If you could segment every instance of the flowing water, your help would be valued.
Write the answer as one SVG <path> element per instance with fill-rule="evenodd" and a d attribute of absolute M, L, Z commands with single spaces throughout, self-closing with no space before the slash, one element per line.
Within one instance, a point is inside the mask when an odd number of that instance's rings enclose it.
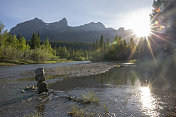
<path fill-rule="evenodd" d="M 49 89 L 53 89 L 53 93 L 42 95 L 38 95 L 32 92 L 21 94 L 20 91 L 16 91 L 16 98 L 13 97 L 9 102 L 3 103 L 1 98 L 0 103 L 0 116 L 21 116 L 28 115 L 35 112 L 40 113 L 42 116 L 63 117 L 67 116 L 67 113 L 71 111 L 73 106 L 78 106 L 78 108 L 83 109 L 85 113 L 97 113 L 93 116 L 103 115 L 107 111 L 110 113 L 106 116 L 125 117 L 148 117 L 169 116 L 169 114 L 175 112 L 174 108 L 176 103 L 175 101 L 176 97 L 175 89 L 168 88 L 169 81 L 165 84 L 162 83 L 167 81 L 160 82 L 161 86 L 159 87 L 155 87 L 152 85 L 156 85 L 158 81 L 154 76 L 150 70 L 146 73 L 141 71 L 142 69 L 134 65 L 125 65 L 119 68 L 114 68 L 108 72 L 98 75 L 90 76 L 75 78 L 65 78 L 49 85 Z M 83 94 L 87 94 L 92 92 L 98 100 L 98 104 L 83 104 L 69 100 L 65 97 L 72 96 L 82 98 Z M 5 95 L 5 91 L 1 94 Z M 150 74 L 150 78 L 148 74 L 148 72 Z"/>

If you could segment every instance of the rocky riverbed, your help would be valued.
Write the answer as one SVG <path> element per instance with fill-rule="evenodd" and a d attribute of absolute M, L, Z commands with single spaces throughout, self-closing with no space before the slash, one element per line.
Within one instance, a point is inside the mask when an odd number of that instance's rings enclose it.
<path fill-rule="evenodd" d="M 34 99 L 35 99 L 37 95 L 35 93 L 29 92 L 23 92 L 26 87 L 36 85 L 36 81 L 34 79 L 35 73 L 35 69 L 27 71 L 19 75 L 13 74 L 13 77 L 3 78 L 0 79 L 0 93 L 1 91 L 0 100 L 0 115 L 5 116 L 21 116 L 26 114 L 24 113 L 30 113 L 32 110 L 32 113 L 35 106 L 35 102 L 33 106 L 29 106 L 28 103 L 25 103 L 24 100 L 31 101 L 29 100 L 31 96 L 33 100 Z M 101 62 L 99 63 L 90 63 L 92 62 L 88 63 L 74 64 L 63 66 L 59 66 L 51 68 L 45 68 L 45 75 L 48 76 L 56 76 L 56 77 L 49 79 L 46 80 L 48 84 L 53 83 L 63 78 L 71 78 L 75 77 L 92 76 L 97 74 L 101 74 L 106 72 L 116 66 L 114 63 Z M 28 79 L 31 78 L 34 80 L 25 80 Z M 26 109 L 24 108 L 28 108 L 29 107 L 33 109 Z M 20 82 L 21 77 L 24 80 L 22 80 Z M 12 72 L 10 71 L 9 71 L 7 72 Z M 19 76 L 21 76 L 20 77 L 16 77 Z M 18 108 L 21 107 L 23 108 Z"/>
<path fill-rule="evenodd" d="M 108 71 L 117 65 L 113 63 L 104 62 L 100 62 L 98 63 L 94 63 L 78 64 L 66 66 L 62 66 L 51 68 L 46 68 L 45 71 L 46 76 L 54 76 L 71 77 L 80 77 L 94 75 L 100 74 L 104 73 Z M 25 77 L 34 77 L 35 75 L 34 70 L 30 70 L 32 71 L 28 71 L 22 74 Z"/>

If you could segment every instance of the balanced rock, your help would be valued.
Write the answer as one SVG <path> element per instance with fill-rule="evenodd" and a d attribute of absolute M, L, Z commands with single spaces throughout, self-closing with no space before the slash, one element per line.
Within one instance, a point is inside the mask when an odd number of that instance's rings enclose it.
<path fill-rule="evenodd" d="M 36 81 L 45 81 L 46 78 L 44 77 L 46 76 L 36 75 L 35 78 Z"/>
<path fill-rule="evenodd" d="M 38 75 L 44 75 L 45 71 L 44 73 L 44 68 L 38 68 L 35 70 L 35 74 Z"/>
<path fill-rule="evenodd" d="M 47 88 L 48 84 L 44 81 L 40 81 L 37 83 L 38 91 L 37 89 L 38 93 L 47 92 L 48 92 L 48 86 Z"/>
<path fill-rule="evenodd" d="M 44 75 L 45 71 L 44 73 L 44 68 L 39 68 L 35 70 L 35 75 L 36 73 L 35 80 L 38 81 L 45 81 L 45 76 Z"/>
<path fill-rule="evenodd" d="M 39 82 L 37 83 L 38 93 L 48 92 L 49 90 L 48 89 L 48 85 L 45 81 L 46 77 L 45 79 L 44 72 L 45 74 L 44 69 L 45 68 L 39 68 L 35 70 L 35 75 L 36 73 L 35 80 Z"/>

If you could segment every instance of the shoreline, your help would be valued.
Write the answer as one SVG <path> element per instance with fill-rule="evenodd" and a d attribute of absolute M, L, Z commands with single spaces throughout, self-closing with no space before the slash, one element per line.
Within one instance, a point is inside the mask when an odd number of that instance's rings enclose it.
<path fill-rule="evenodd" d="M 80 64 L 70 65 L 66 66 L 62 66 L 51 68 L 45 68 L 45 75 L 47 80 L 45 81 L 50 80 L 55 80 L 53 79 L 58 80 L 60 78 L 65 78 L 69 77 L 67 78 L 74 77 L 81 77 L 100 74 L 107 72 L 113 68 L 118 66 L 117 65 L 117 64 L 110 62 L 94 62 L 96 63 L 90 62 L 92 63 Z M 35 77 L 35 75 L 34 70 L 30 70 L 32 71 L 28 71 L 22 74 L 25 78 L 21 79 L 22 80 L 24 81 L 25 79 L 30 78 Z M 20 78 L 17 80 L 20 81 L 20 80 Z"/>
<path fill-rule="evenodd" d="M 54 63 L 69 62 L 74 62 L 74 61 L 62 59 L 61 59 L 57 61 L 45 61 L 39 62 L 41 61 L 26 60 L 11 60 L 4 61 L 2 62 L 1 60 L 0 64 L 0 68 L 2 66 L 11 66 L 22 65 L 37 64 L 45 64 Z"/>

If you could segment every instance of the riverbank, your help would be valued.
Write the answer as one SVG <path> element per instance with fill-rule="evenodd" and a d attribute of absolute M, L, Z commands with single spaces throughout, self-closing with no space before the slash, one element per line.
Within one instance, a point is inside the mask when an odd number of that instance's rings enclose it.
<path fill-rule="evenodd" d="M 43 64 L 54 63 L 67 62 L 72 62 L 74 61 L 63 59 L 61 59 L 57 61 L 40 61 L 26 60 L 8 60 L 1 62 L 0 61 L 0 66 L 10 66 L 21 65 L 34 64 Z"/>
<path fill-rule="evenodd" d="M 45 74 L 47 79 L 54 79 L 66 77 L 80 77 L 94 75 L 100 74 L 104 73 L 117 66 L 115 63 L 105 62 L 100 62 L 96 63 L 91 63 L 81 64 L 77 64 L 65 66 L 60 66 L 52 68 L 46 68 L 45 70 Z M 35 76 L 34 70 L 30 70 L 32 71 L 28 71 L 22 74 L 25 78 L 18 79 L 18 81 L 22 80 L 23 81 L 29 81 L 27 80 L 31 81 L 31 79 L 35 80 L 34 79 L 33 77 Z"/>

